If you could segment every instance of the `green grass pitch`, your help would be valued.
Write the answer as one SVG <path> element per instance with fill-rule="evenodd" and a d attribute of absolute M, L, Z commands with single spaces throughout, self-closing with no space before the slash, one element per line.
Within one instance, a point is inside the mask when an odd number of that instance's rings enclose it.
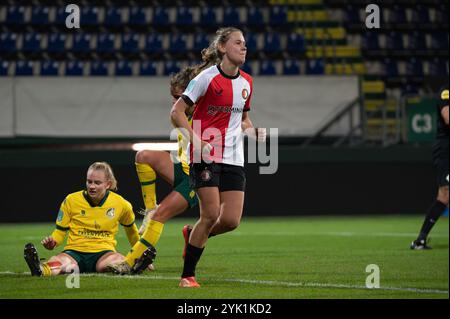
<path fill-rule="evenodd" d="M 49 258 L 54 252 L 47 251 L 38 242 L 53 230 L 54 224 L 0 224 L 0 298 L 145 298 L 184 299 L 205 298 L 209 299 L 244 298 L 260 299 L 337 298 L 448 298 L 449 262 L 449 229 L 448 218 L 441 218 L 432 232 L 431 251 L 411 251 L 409 247 L 422 223 L 423 216 L 381 216 L 377 217 L 344 217 L 244 218 L 239 228 L 231 233 L 211 238 L 208 243 L 197 269 L 197 280 L 203 286 L 199 289 L 178 289 L 179 278 L 183 265 L 181 255 L 183 244 L 181 229 L 185 223 L 194 223 L 191 219 L 175 219 L 167 223 L 160 241 L 157 246 L 156 271 L 137 276 L 115 276 L 108 274 L 81 275 L 79 288 L 66 289 L 66 276 L 46 278 L 31 277 L 23 257 L 23 246 L 28 242 L 36 243 L 41 258 Z M 365 267 L 370 264 L 377 264 L 380 270 L 380 288 L 368 289 L 365 285 L 368 274 Z M 118 251 L 126 254 L 129 248 L 124 232 L 120 230 L 118 238 Z"/>

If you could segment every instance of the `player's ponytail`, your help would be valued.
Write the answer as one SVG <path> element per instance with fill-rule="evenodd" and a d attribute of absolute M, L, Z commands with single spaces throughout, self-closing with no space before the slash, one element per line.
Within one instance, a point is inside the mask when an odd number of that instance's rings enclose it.
<path fill-rule="evenodd" d="M 118 183 L 114 175 L 113 171 L 111 167 L 108 163 L 104 162 L 95 162 L 88 168 L 88 172 L 90 170 L 102 170 L 105 174 L 106 179 L 110 182 L 111 182 L 111 185 L 110 190 L 117 191 L 118 187 L 117 188 Z"/>

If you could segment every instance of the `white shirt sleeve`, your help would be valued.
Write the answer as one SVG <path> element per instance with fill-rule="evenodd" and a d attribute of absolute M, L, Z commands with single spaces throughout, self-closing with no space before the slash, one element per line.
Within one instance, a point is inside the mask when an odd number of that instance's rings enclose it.
<path fill-rule="evenodd" d="M 190 101 L 194 104 L 206 93 L 209 83 L 208 79 L 208 75 L 204 72 L 199 73 L 195 78 L 190 81 L 186 89 L 183 94 L 184 96 L 188 97 Z"/>

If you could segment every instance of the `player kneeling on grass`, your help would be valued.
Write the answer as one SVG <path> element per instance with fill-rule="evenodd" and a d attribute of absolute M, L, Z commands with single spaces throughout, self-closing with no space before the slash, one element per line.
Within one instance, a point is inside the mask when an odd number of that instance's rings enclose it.
<path fill-rule="evenodd" d="M 63 242 L 67 231 L 69 232 L 68 240 L 63 252 L 51 257 L 47 262 L 41 263 L 35 246 L 30 243 L 24 246 L 24 256 L 33 276 L 48 276 L 71 273 L 76 268 L 80 273 L 99 272 L 107 271 L 106 265 L 124 260 L 124 256 L 115 250 L 117 242 L 115 238 L 120 223 L 124 228 L 129 242 L 132 247 L 139 239 L 138 230 L 135 224 L 135 218 L 131 204 L 121 196 L 113 192 L 117 190 L 117 182 L 110 165 L 104 162 L 96 162 L 91 165 L 87 171 L 86 190 L 69 194 L 63 202 L 57 217 L 56 228 L 50 236 L 44 238 L 41 243 L 47 250 L 52 250 Z M 152 258 L 147 258 L 148 264 L 139 263 L 140 271 L 150 266 L 157 252 L 152 250 Z"/>

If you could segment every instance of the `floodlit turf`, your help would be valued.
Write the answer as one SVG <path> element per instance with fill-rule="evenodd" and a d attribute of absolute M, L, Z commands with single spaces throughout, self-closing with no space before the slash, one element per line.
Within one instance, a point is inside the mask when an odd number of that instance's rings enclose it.
<path fill-rule="evenodd" d="M 52 232 L 53 224 L 0 224 L 0 298 L 188 298 L 286 298 L 290 299 L 305 298 L 448 298 L 449 252 L 449 229 L 448 218 L 441 218 L 433 230 L 431 245 L 434 249 L 427 251 L 410 251 L 409 245 L 422 223 L 422 216 L 385 216 L 381 217 L 340 217 L 290 218 L 245 218 L 238 229 L 231 233 L 211 238 L 197 269 L 197 278 L 202 287 L 198 289 L 187 289 L 177 288 L 183 263 L 181 257 L 183 242 L 181 231 L 182 225 L 195 220 L 176 219 L 166 224 L 162 237 L 157 247 L 156 271 L 133 277 L 98 274 L 80 276 L 80 288 L 67 289 L 66 284 L 67 276 L 44 278 L 31 277 L 23 256 L 23 246 L 29 242 L 35 243 L 41 256 L 47 258 L 55 253 L 45 250 L 39 243 L 42 237 Z M 370 264 L 377 264 L 380 270 L 380 289 L 367 289 L 365 285 L 367 276 L 366 267 Z M 118 252 L 127 253 L 129 247 L 123 229 L 119 234 Z"/>

